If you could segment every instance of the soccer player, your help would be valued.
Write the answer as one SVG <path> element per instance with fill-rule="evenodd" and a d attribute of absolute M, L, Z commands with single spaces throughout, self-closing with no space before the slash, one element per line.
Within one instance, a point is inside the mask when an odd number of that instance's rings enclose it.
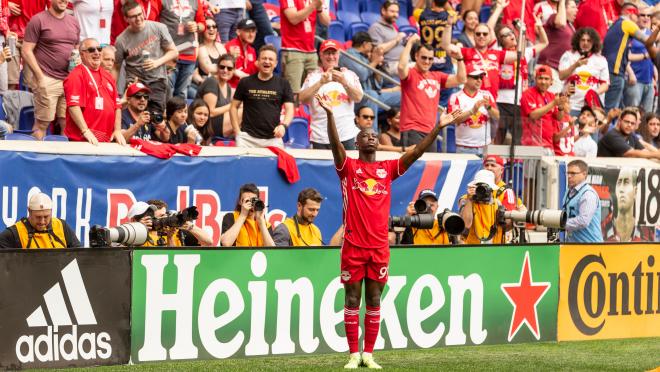
<path fill-rule="evenodd" d="M 326 113 L 328 135 L 335 164 L 341 183 L 343 202 L 343 219 L 345 230 L 341 253 L 341 280 L 345 288 L 345 305 L 344 318 L 345 328 L 351 358 L 344 368 L 357 368 L 362 364 L 369 368 L 381 368 L 373 359 L 372 352 L 379 331 L 381 294 L 387 280 L 390 255 L 388 237 L 388 220 L 390 212 L 391 182 L 401 175 L 423 154 L 426 149 L 436 138 L 441 128 L 454 122 L 461 114 L 460 110 L 447 114 L 441 115 L 440 122 L 415 148 L 407 151 L 397 160 L 376 161 L 376 152 L 378 145 L 378 134 L 370 127 L 361 129 L 356 139 L 356 144 L 359 154 L 359 159 L 348 158 L 339 138 L 334 119 L 330 100 L 317 94 L 316 98 Z M 364 320 L 365 334 L 363 352 L 361 357 L 358 350 L 359 312 L 363 280 L 365 284 L 366 315 Z"/>

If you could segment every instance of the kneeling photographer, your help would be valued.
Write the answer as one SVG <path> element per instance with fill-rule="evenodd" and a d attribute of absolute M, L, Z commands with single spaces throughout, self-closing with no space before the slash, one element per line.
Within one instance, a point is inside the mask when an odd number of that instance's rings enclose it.
<path fill-rule="evenodd" d="M 467 195 L 462 196 L 459 202 L 460 213 L 465 223 L 465 230 L 463 234 L 466 244 L 498 244 L 505 243 L 504 234 L 504 226 L 498 223 L 498 211 L 501 205 L 498 199 L 494 197 L 493 191 L 499 189 L 494 180 L 494 173 L 489 170 L 483 169 L 478 171 L 473 180 L 468 184 Z"/>
<path fill-rule="evenodd" d="M 138 202 L 133 205 L 129 211 L 128 216 L 132 222 L 140 222 L 147 226 L 149 232 L 147 240 L 142 246 L 166 246 L 170 247 L 191 246 L 210 246 L 214 244 L 209 233 L 193 224 L 198 215 L 197 211 L 195 207 L 191 207 L 179 212 L 175 212 L 168 215 L 168 204 L 161 200 L 149 200 L 146 202 Z"/>
<path fill-rule="evenodd" d="M 450 244 L 449 236 L 439 223 L 437 219 L 434 218 L 433 227 L 429 229 L 418 228 L 414 227 L 406 227 L 401 238 L 401 244 L 430 245 L 445 245 Z M 409 203 L 406 211 L 409 216 L 420 214 L 429 214 L 435 217 L 438 206 L 438 199 L 436 194 L 433 190 L 425 189 L 420 192 L 417 201 Z"/>
<path fill-rule="evenodd" d="M 265 205 L 263 201 L 259 199 L 259 191 L 256 184 L 243 184 L 239 190 L 239 194 L 234 212 L 226 214 L 223 218 L 221 244 L 223 246 L 245 246 L 252 247 L 275 246 L 272 236 L 271 226 L 266 220 L 264 211 Z"/>

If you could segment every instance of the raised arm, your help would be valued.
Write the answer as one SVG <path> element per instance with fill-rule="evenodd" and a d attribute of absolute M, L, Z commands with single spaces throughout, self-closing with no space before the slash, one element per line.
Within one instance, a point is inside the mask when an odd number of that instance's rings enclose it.
<path fill-rule="evenodd" d="M 326 113 L 327 117 L 327 126 L 328 136 L 334 160 L 336 168 L 340 168 L 343 167 L 346 159 L 346 152 L 344 147 L 339 138 L 331 105 L 327 98 L 317 94 L 315 97 Z"/>
<path fill-rule="evenodd" d="M 426 135 L 418 145 L 413 148 L 408 150 L 401 156 L 400 161 L 404 168 L 404 169 L 408 169 L 425 151 L 436 139 L 441 129 L 450 124 L 455 123 L 457 118 L 462 114 L 462 110 L 457 110 L 449 114 L 444 112 L 440 117 L 440 121 L 430 133 Z"/>
<path fill-rule="evenodd" d="M 407 79 L 409 71 L 409 58 L 412 47 L 414 43 L 421 39 L 418 34 L 413 34 L 408 40 L 400 56 L 398 65 L 397 70 L 400 80 L 404 80 Z"/>

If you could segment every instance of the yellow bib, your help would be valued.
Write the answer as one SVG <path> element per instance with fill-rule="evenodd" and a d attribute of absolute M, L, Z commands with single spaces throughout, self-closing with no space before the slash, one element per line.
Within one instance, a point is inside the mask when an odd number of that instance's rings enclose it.
<path fill-rule="evenodd" d="M 24 249 L 59 249 L 67 247 L 63 224 L 60 219 L 53 217 L 51 220 L 51 230 L 49 231 L 40 232 L 34 231 L 31 226 L 28 228 L 29 223 L 25 218 L 16 223 L 16 227 L 23 250 Z"/>
<path fill-rule="evenodd" d="M 263 239 L 262 237 L 256 220 L 249 218 L 248 217 L 240 230 L 238 235 L 236 239 L 235 245 L 239 246 L 260 247 L 264 245 Z M 234 221 L 236 221 L 241 212 L 233 212 Z M 267 227 L 270 227 L 270 224 L 266 221 Z"/>
<path fill-rule="evenodd" d="M 432 229 L 419 229 L 413 228 L 412 230 L 414 238 L 414 245 L 446 245 L 450 244 L 448 234 L 444 231 L 439 234 L 440 228 L 439 224 L 436 218 Z"/>
<path fill-rule="evenodd" d="M 501 226 L 497 225 L 497 217 L 498 203 L 488 204 L 474 203 L 472 204 L 473 212 L 473 221 L 466 240 L 466 244 L 483 244 L 487 239 L 491 233 L 491 227 L 495 225 L 497 230 L 491 238 L 491 242 L 494 244 L 498 244 L 502 243 L 503 230 Z"/>
<path fill-rule="evenodd" d="M 282 223 L 288 228 L 290 236 L 292 242 L 292 246 L 319 246 L 323 245 L 321 232 L 317 226 L 313 224 L 303 225 L 298 223 L 298 230 L 296 227 L 296 222 L 292 218 L 288 218 Z"/>

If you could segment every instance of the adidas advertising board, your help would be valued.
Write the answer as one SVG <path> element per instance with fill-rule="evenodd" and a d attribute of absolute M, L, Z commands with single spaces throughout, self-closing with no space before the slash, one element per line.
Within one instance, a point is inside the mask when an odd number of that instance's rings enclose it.
<path fill-rule="evenodd" d="M 130 254 L 127 250 L 100 250 L 48 251 L 16 251 L 0 253 L 0 335 L 0 368 L 9 369 L 125 364 L 129 361 L 130 305 Z"/>

